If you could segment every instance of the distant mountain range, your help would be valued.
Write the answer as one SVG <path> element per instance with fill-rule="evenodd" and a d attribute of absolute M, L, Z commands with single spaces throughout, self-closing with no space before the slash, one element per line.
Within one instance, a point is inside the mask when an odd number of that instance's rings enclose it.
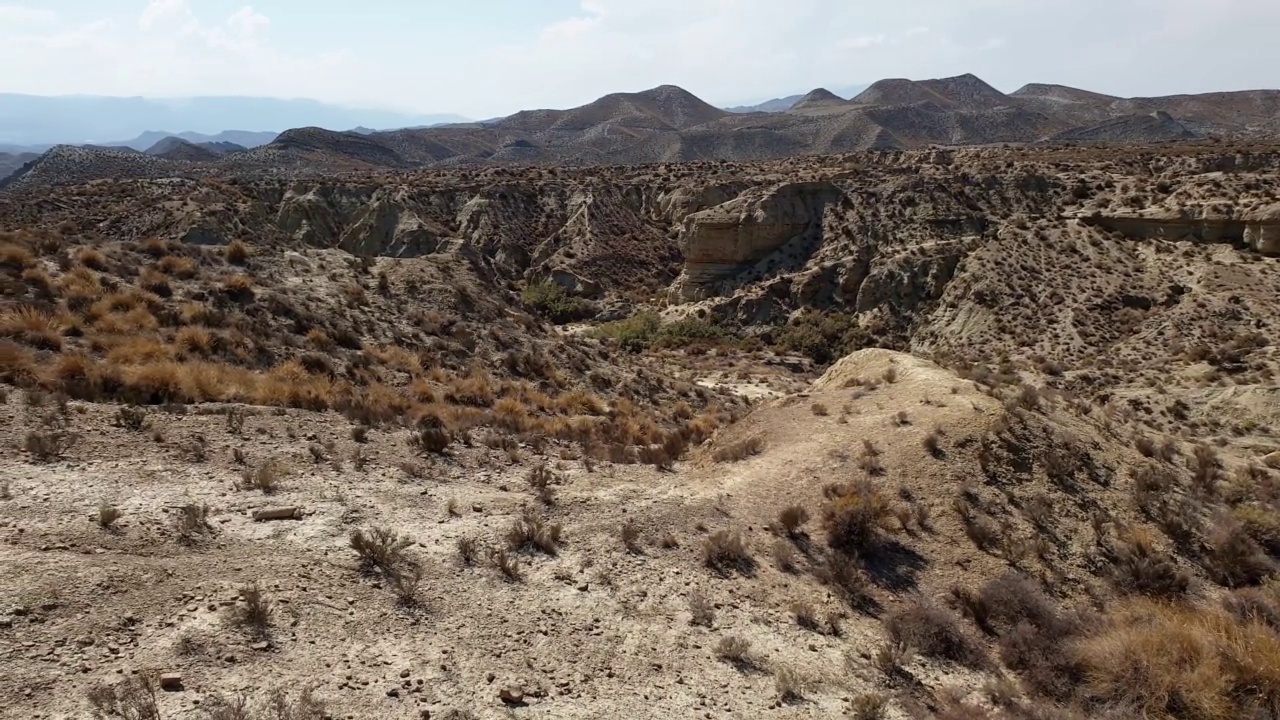
<path fill-rule="evenodd" d="M 790 109 L 804 98 L 806 94 L 797 94 L 769 100 L 760 103 L 743 105 L 725 108 L 727 112 L 736 113 L 767 112 L 784 112 Z M 863 85 L 837 88 L 834 92 L 847 98 L 852 97 L 864 91 L 869 86 Z"/>
<path fill-rule="evenodd" d="M 0 151 L 43 150 L 55 144 L 119 144 L 142 150 L 154 143 L 148 136 L 158 128 L 170 128 L 181 133 L 216 135 L 234 127 L 278 132 L 289 128 L 310 125 L 344 129 L 361 126 L 386 129 L 465 122 L 467 118 L 451 114 L 430 115 L 373 109 L 351 108 L 310 100 L 226 96 L 158 99 L 136 97 L 66 96 L 51 97 L 15 94 L 0 94 Z M 234 137 L 226 140 L 242 144 Z M 125 138 L 143 138 L 134 142 Z"/>
<path fill-rule="evenodd" d="M 202 137 L 166 140 L 146 151 L 60 146 L 26 163 L 0 186 L 15 187 L 107 177 L 147 177 L 232 172 L 336 172 L 452 166 L 634 164 L 714 160 L 755 161 L 789 156 L 1001 144 L 1148 144 L 1217 138 L 1255 142 L 1280 142 L 1280 90 L 1258 90 L 1142 98 L 1120 98 L 1058 85 L 1032 84 L 1006 95 L 972 74 L 929 80 L 885 79 L 848 99 L 820 87 L 796 99 L 780 98 L 787 111 L 734 112 L 714 107 L 681 88 L 669 85 L 634 93 L 613 93 L 578 108 L 529 110 L 491 121 L 383 131 L 335 131 L 313 126 L 290 129 L 258 147 Z"/>

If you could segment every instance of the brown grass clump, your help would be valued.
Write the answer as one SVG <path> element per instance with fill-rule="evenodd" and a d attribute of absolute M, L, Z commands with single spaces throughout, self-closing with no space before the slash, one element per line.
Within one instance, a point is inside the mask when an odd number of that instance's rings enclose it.
<path fill-rule="evenodd" d="M 265 636 L 269 629 L 274 612 L 273 604 L 268 600 L 256 583 L 243 587 L 240 592 L 240 598 L 241 602 L 231 608 L 229 615 L 229 619 L 232 625 L 246 629 L 258 636 Z"/>
<path fill-rule="evenodd" d="M 0 244 L 0 268 L 16 271 L 20 271 L 33 266 L 35 262 L 35 257 L 29 249 L 13 243 L 5 242 Z"/>
<path fill-rule="evenodd" d="M 1214 520 L 1205 539 L 1207 568 L 1214 581 L 1227 587 L 1239 587 L 1257 585 L 1276 572 L 1276 565 L 1253 539 L 1244 525 L 1229 514 L 1221 513 Z"/>
<path fill-rule="evenodd" d="M 250 256 L 249 250 L 246 244 L 237 239 L 231 241 L 226 247 L 224 251 L 224 257 L 227 262 L 236 265 L 244 265 L 248 260 Z"/>
<path fill-rule="evenodd" d="M 748 639 L 735 635 L 729 635 L 718 641 L 715 651 L 716 656 L 722 660 L 739 667 L 755 665 L 750 653 L 751 645 Z"/>
<path fill-rule="evenodd" d="M 1143 717 L 1212 720 L 1264 717 L 1280 703 L 1280 634 L 1257 619 L 1238 620 L 1219 608 L 1205 609 L 1137 600 L 1114 611 L 1111 622 L 1070 649 L 1083 666 L 1086 685 L 1083 692 L 1091 702 L 1130 710 Z"/>
<path fill-rule="evenodd" d="M 115 523 L 123 514 L 119 508 L 106 502 L 102 502 L 99 506 L 96 518 L 98 526 L 108 530 L 113 528 Z"/>
<path fill-rule="evenodd" d="M 1191 579 L 1190 574 L 1179 567 L 1173 557 L 1157 548 L 1153 536 L 1137 527 L 1122 530 L 1116 538 L 1107 540 L 1103 545 L 1104 553 L 1112 564 L 1114 582 L 1121 591 L 1143 594 L 1153 597 L 1175 598 L 1185 595 L 1188 591 Z"/>
<path fill-rule="evenodd" d="M 244 274 L 237 274 L 224 279 L 222 283 L 222 289 L 228 298 L 240 302 L 245 302 L 252 299 L 254 295 L 254 284 L 252 278 Z"/>
<path fill-rule="evenodd" d="M 63 344 L 62 332 L 65 326 L 65 319 L 31 307 L 19 307 L 0 311 L 0 338 L 7 338 L 38 349 L 56 351 L 61 349 Z"/>
<path fill-rule="evenodd" d="M 76 263 L 83 267 L 95 270 L 102 271 L 106 269 L 107 261 L 105 256 L 99 251 L 93 248 L 82 248 L 76 255 L 75 259 Z"/>
<path fill-rule="evenodd" d="M 691 616 L 690 623 L 694 625 L 704 626 L 709 628 L 713 625 L 715 617 L 715 607 L 699 592 L 695 590 L 690 592 L 688 599 L 688 604 Z"/>
<path fill-rule="evenodd" d="M 129 720 L 160 720 L 161 716 L 157 700 L 160 690 L 157 678 L 152 673 L 144 672 L 131 676 L 115 685 L 96 684 L 87 689 L 85 694 L 94 718 L 125 718 Z"/>
<path fill-rule="evenodd" d="M 194 278 L 198 273 L 198 265 L 194 260 L 174 255 L 162 257 L 155 265 L 156 270 L 170 277 L 182 279 Z"/>

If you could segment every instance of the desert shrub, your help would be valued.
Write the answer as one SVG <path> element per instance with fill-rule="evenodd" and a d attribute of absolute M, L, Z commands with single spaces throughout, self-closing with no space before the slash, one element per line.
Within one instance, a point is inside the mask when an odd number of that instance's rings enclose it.
<path fill-rule="evenodd" d="M 1095 704 L 1127 709 L 1141 717 L 1209 720 L 1272 717 L 1280 697 L 1280 634 L 1257 620 L 1240 621 L 1218 608 L 1205 609 L 1137 600 L 1112 612 L 1112 621 L 1068 648 L 1084 668 L 1084 696 Z"/>
<path fill-rule="evenodd" d="M 96 720 L 106 720 L 110 718 L 122 718 L 126 720 L 160 720 L 160 714 L 157 698 L 159 691 L 158 679 L 151 672 L 142 672 L 113 685 L 103 684 L 95 684 L 86 690 L 86 698 L 90 706 L 91 716 Z"/>
<path fill-rule="evenodd" d="M 941 606 L 931 604 L 922 600 L 913 600 L 884 618 L 884 627 L 891 642 L 912 647 L 926 656 L 953 661 L 965 666 L 979 669 L 987 667 L 990 662 L 982 645 L 973 637 L 964 631 L 953 612 Z"/>
<path fill-rule="evenodd" d="M 778 520 L 779 525 L 788 536 L 794 537 L 798 535 L 802 527 L 809 519 L 809 511 L 802 506 L 798 505 L 792 505 L 785 508 L 779 513 Z"/>
<path fill-rule="evenodd" d="M 96 518 L 97 524 L 104 529 L 111 529 L 115 523 L 123 514 L 119 508 L 107 502 L 103 502 L 99 505 Z"/>
<path fill-rule="evenodd" d="M 489 559 L 496 569 L 498 569 L 506 579 L 513 582 L 517 582 L 521 580 L 521 567 L 518 558 L 513 554 L 508 552 L 506 548 L 495 548 L 490 551 Z"/>
<path fill-rule="evenodd" d="M 206 720 L 321 720 L 329 716 L 324 702 L 315 696 L 313 687 L 303 687 L 296 696 L 291 699 L 283 688 L 275 688 L 264 696 L 253 700 L 243 694 L 230 698 L 218 695 L 212 696 L 200 705 L 199 713 Z"/>
<path fill-rule="evenodd" d="M 78 433 L 56 429 L 47 430 L 29 431 L 24 438 L 24 449 L 38 462 L 48 462 L 62 457 L 79 439 Z"/>
<path fill-rule="evenodd" d="M 255 582 L 240 589 L 240 602 L 231 607 L 228 617 L 232 625 L 245 629 L 256 635 L 263 636 L 268 632 L 274 612 L 273 604 L 269 600 Z"/>
<path fill-rule="evenodd" d="M 479 546 L 474 537 L 459 537 L 456 541 L 456 547 L 461 561 L 464 566 L 471 566 L 475 564 L 478 556 Z"/>
<path fill-rule="evenodd" d="M 691 616 L 690 622 L 694 625 L 704 626 L 709 628 L 713 625 L 715 617 L 715 607 L 699 592 L 695 590 L 690 592 L 688 599 L 688 604 Z"/>
<path fill-rule="evenodd" d="M 796 671 L 787 667 L 780 667 L 775 672 L 775 689 L 780 702 L 789 704 L 803 700 L 803 696 L 809 685 L 806 679 Z"/>
<path fill-rule="evenodd" d="M 876 609 L 876 604 L 870 593 L 870 580 L 864 570 L 850 557 L 842 553 L 830 553 L 815 569 L 815 576 L 823 583 L 830 587 L 833 593 L 851 607 L 865 611 L 872 611 Z"/>
<path fill-rule="evenodd" d="M 866 345 L 869 340 L 867 333 L 859 326 L 856 315 L 838 312 L 824 313 L 808 311 L 795 318 L 778 336 L 775 345 L 783 350 L 808 356 L 819 364 L 827 364 Z"/>
<path fill-rule="evenodd" d="M 750 652 L 752 642 L 738 635 L 729 635 L 718 641 L 715 647 L 715 655 L 722 660 L 738 666 L 747 666 L 753 664 Z"/>
<path fill-rule="evenodd" d="M 642 554 L 642 549 L 639 544 L 640 536 L 640 531 L 633 519 L 628 519 L 621 525 L 620 532 L 620 538 L 625 548 L 629 553 L 636 554 Z"/>
<path fill-rule="evenodd" d="M 765 443 L 763 437 L 755 436 L 717 449 L 713 453 L 714 462 L 736 462 L 759 454 L 764 451 Z"/>
<path fill-rule="evenodd" d="M 280 481 L 288 474 L 288 469 L 284 462 L 276 458 L 272 458 L 251 469 L 247 469 L 242 472 L 241 487 L 248 490 L 258 490 L 266 494 L 272 494 L 278 490 Z"/>
<path fill-rule="evenodd" d="M 409 439 L 410 445 L 421 454 L 443 454 L 453 440 L 451 433 L 443 427 L 426 427 L 411 432 Z"/>
<path fill-rule="evenodd" d="M 1267 556 L 1249 534 L 1244 525 L 1224 512 L 1216 517 L 1205 539 L 1205 557 L 1207 569 L 1216 583 L 1232 588 L 1259 584 L 1276 571 L 1275 563 Z"/>
<path fill-rule="evenodd" d="M 1244 505 L 1233 509 L 1233 515 L 1235 520 L 1252 539 L 1274 557 L 1280 557 L 1280 513 L 1268 506 L 1254 505 Z"/>
<path fill-rule="evenodd" d="M 794 573 L 798 568 L 797 553 L 792 544 L 780 539 L 774 542 L 772 551 L 775 567 L 780 571 L 786 573 Z"/>
<path fill-rule="evenodd" d="M 651 312 L 644 312 L 622 320 L 602 324 L 593 330 L 592 335 L 601 338 L 611 338 L 617 340 L 624 350 L 638 352 L 648 348 L 661 327 L 661 319 L 657 313 Z"/>
<path fill-rule="evenodd" d="M 405 607 L 412 607 L 418 605 L 418 591 L 424 577 L 423 569 L 418 564 L 409 564 L 397 568 L 395 572 L 389 577 L 389 583 L 397 599 L 398 604 Z"/>
<path fill-rule="evenodd" d="M 128 406 L 118 409 L 115 419 L 115 424 L 120 427 L 136 432 L 140 432 L 148 427 L 147 412 L 144 408 L 133 406 Z"/>
<path fill-rule="evenodd" d="M 1113 580 L 1118 588 L 1124 592 L 1137 593 L 1154 597 L 1174 598 L 1187 594 L 1191 579 L 1190 574 L 1180 568 L 1173 557 L 1157 548 L 1152 537 L 1139 529 L 1126 529 L 1117 537 L 1106 541 L 1103 546 L 1104 554 L 1111 563 Z"/>
<path fill-rule="evenodd" d="M 521 291 L 521 300 L 530 311 L 559 323 L 567 323 L 587 317 L 591 312 L 590 306 L 586 301 L 572 295 L 561 285 L 551 280 L 546 280 L 528 285 Z"/>
<path fill-rule="evenodd" d="M 822 625 L 813 606 L 809 602 L 797 601 L 792 604 L 790 608 L 797 624 L 802 628 L 811 631 L 818 632 L 822 632 Z"/>
<path fill-rule="evenodd" d="M 877 486 L 869 480 L 861 480 L 839 487 L 824 509 L 823 522 L 828 544 L 832 548 L 854 555 L 867 551 L 880 542 L 884 522 L 893 516 L 892 505 L 887 495 Z"/>
<path fill-rule="evenodd" d="M 850 716 L 855 720 L 882 720 L 886 715 L 888 703 L 888 697 L 881 693 L 872 693 L 860 694 L 850 700 Z"/>
<path fill-rule="evenodd" d="M 225 247 L 224 256 L 226 261 L 234 265 L 242 265 L 246 263 L 250 255 L 249 250 L 246 244 L 237 239 L 232 241 Z"/>
<path fill-rule="evenodd" d="M 405 550 L 413 544 L 412 539 L 387 528 L 374 527 L 366 531 L 357 529 L 351 532 L 349 540 L 350 547 L 358 553 L 362 571 L 368 573 L 379 572 L 388 577 L 394 574 L 398 568 L 405 560 Z"/>
<path fill-rule="evenodd" d="M 521 517 L 514 521 L 506 534 L 507 547 L 513 551 L 539 551 L 552 556 L 557 555 L 562 528 L 558 523 L 547 523 L 530 510 L 526 510 Z"/>
<path fill-rule="evenodd" d="M 205 536 L 213 535 L 213 527 L 208 518 L 210 510 L 208 504 L 199 504 L 189 503 L 179 508 L 173 522 L 175 532 L 181 542 L 191 543 Z"/>
<path fill-rule="evenodd" d="M 1269 626 L 1275 631 L 1280 632 L 1280 583 L 1272 582 L 1265 586 L 1241 588 L 1225 594 L 1222 599 L 1222 607 L 1240 622 L 1259 621 Z"/>
<path fill-rule="evenodd" d="M 726 575 L 734 571 L 748 574 L 754 571 L 755 563 L 740 533 L 735 530 L 718 530 L 703 541 L 703 560 L 705 565 L 719 573 Z"/>
<path fill-rule="evenodd" d="M 1063 652 L 1063 647 L 1096 623 L 1083 621 L 1075 614 L 1063 614 L 1035 583 L 1025 576 L 1015 572 L 1010 572 L 985 583 L 970 601 L 960 600 L 960 605 L 984 630 L 998 635 L 1001 658 L 1007 666 L 1019 672 L 1025 684 L 1039 693 L 1060 700 L 1070 698 L 1082 680 L 1082 669 L 1071 655 Z"/>
<path fill-rule="evenodd" d="M 54 351 L 61 350 L 63 346 L 63 332 L 67 324 L 66 318 L 33 307 L 21 306 L 0 311 L 0 338 L 7 338 L 37 349 Z"/>

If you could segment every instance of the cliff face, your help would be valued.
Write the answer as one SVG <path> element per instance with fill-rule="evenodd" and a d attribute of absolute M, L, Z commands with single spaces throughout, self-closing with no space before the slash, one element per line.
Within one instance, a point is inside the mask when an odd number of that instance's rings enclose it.
<path fill-rule="evenodd" d="M 1246 213 L 1239 217 L 1203 212 L 1172 213 L 1159 209 L 1129 214 L 1097 214 L 1081 218 L 1084 222 L 1117 232 L 1131 238 L 1173 240 L 1190 239 L 1203 242 L 1224 242 L 1242 244 L 1263 255 L 1280 256 L 1280 203 L 1264 208 Z"/>

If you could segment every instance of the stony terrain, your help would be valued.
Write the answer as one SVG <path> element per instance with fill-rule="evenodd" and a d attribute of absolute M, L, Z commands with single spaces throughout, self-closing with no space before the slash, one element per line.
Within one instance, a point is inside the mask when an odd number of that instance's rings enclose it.
<path fill-rule="evenodd" d="M 1070 719 L 1080 718 L 1273 719 L 1280 704 L 1280 408 L 1275 393 L 1280 247 L 1280 147 L 1240 141 L 1145 148 L 978 148 L 638 166 L 349 168 L 337 173 L 195 172 L 184 178 L 137 175 L 50 187 L 11 185 L 0 205 L 0 717 L 416 718 L 567 717 Z M 966 82 L 871 88 L 886 95 L 928 92 L 975 105 L 997 102 Z M 700 105 L 674 103 L 673 122 L 702 122 Z M 655 107 L 630 98 L 614 110 L 648 118 Z M 592 116 L 556 115 L 568 133 Z"/>
<path fill-rule="evenodd" d="M 642 92 L 610 94 L 585 106 L 564 110 L 525 110 L 493 122 L 378 132 L 339 132 L 315 127 L 288 129 L 271 142 L 246 152 L 221 146 L 164 141 L 144 158 L 120 150 L 54 147 L 32 167 L 6 181 L 0 171 L 0 186 L 43 185 L 115 177 L 129 178 L 241 174 L 271 171 L 292 174 L 455 167 L 649 164 L 700 161 L 758 161 L 808 155 L 1005 144 L 1094 145 L 1145 145 L 1171 142 L 1274 141 L 1280 138 L 1280 90 L 1260 90 L 1149 98 L 1119 98 L 1061 86 L 1032 84 L 1006 95 L 971 74 L 931 80 L 886 79 L 847 99 L 820 88 L 771 112 L 733 112 L 715 108 L 679 87 L 663 86 Z"/>

